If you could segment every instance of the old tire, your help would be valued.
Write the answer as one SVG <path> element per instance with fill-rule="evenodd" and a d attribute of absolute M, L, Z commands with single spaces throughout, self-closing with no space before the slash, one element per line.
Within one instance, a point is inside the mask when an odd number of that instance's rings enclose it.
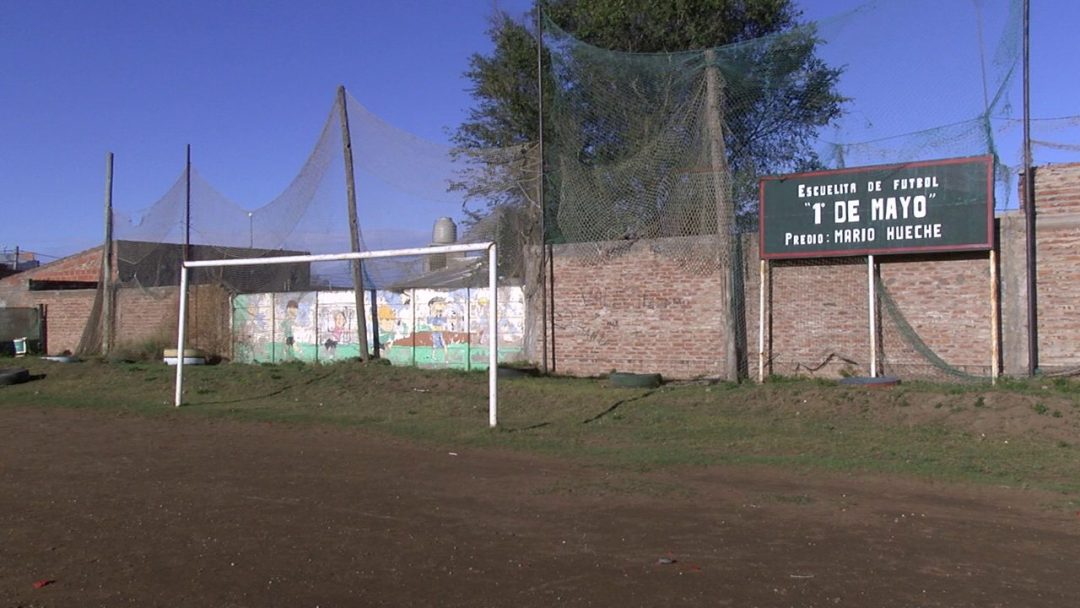
<path fill-rule="evenodd" d="M 0 385 L 7 385 L 16 384 L 28 381 L 31 378 L 28 370 L 24 368 L 0 368 Z"/>
<path fill-rule="evenodd" d="M 655 373 L 635 373 L 615 372 L 610 374 L 608 378 L 611 386 L 622 388 L 658 388 L 662 383 L 662 378 L 661 374 Z"/>

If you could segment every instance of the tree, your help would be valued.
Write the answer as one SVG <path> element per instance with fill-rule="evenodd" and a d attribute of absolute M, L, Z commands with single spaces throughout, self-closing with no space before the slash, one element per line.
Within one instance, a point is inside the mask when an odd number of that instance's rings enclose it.
<path fill-rule="evenodd" d="M 815 169 L 822 166 L 810 146 L 818 131 L 840 116 L 844 99 L 835 89 L 842 70 L 825 65 L 815 54 L 818 41 L 813 28 L 799 25 L 800 12 L 790 0 L 550 0 L 542 4 L 545 16 L 577 39 L 598 48 L 631 53 L 677 53 L 689 50 L 726 47 L 721 54 L 725 87 L 724 134 L 736 202 L 742 216 L 754 214 L 757 177 L 764 174 Z M 535 36 L 530 24 L 518 23 L 501 11 L 493 17 L 489 34 L 496 47 L 490 55 L 474 54 L 466 73 L 476 105 L 454 135 L 455 143 L 465 149 L 500 147 L 537 141 L 538 117 Z M 666 82 L 632 89 L 637 98 L 626 105 L 621 116 L 590 122 L 588 110 L 582 114 L 582 157 L 615 158 L 644 132 L 660 128 L 649 117 L 660 103 L 678 103 L 659 90 Z M 551 108 L 553 88 L 591 79 L 587 65 L 576 66 L 577 73 L 552 74 L 545 55 L 545 108 Z M 500 190 L 474 182 L 471 189 L 480 199 L 483 192 Z M 571 93 L 568 99 L 584 108 L 595 102 Z M 558 240 L 557 227 L 551 221 L 548 238 Z M 549 121 L 545 136 L 551 142 L 554 135 Z M 753 40 L 766 40 L 759 44 L 731 46 Z M 548 207 L 556 207 L 559 201 L 548 198 Z M 501 197 L 497 205 L 513 203 Z M 517 206 L 526 207 L 517 193 Z M 474 210 L 485 216 L 486 209 Z"/>
<path fill-rule="evenodd" d="M 815 54 L 819 42 L 814 28 L 797 23 L 801 14 L 790 0 L 548 0 L 542 10 L 554 25 L 543 68 L 545 121 L 546 157 L 560 159 L 545 178 L 549 191 L 574 192 L 563 200 L 549 193 L 543 206 L 548 241 L 633 239 L 702 234 L 720 234 L 719 272 L 733 276 L 733 218 L 756 217 L 756 186 L 759 175 L 821 167 L 811 145 L 819 130 L 840 116 L 844 100 L 835 89 L 842 70 L 826 66 Z M 473 55 L 468 73 L 477 104 L 455 134 L 455 142 L 466 150 L 534 141 L 538 135 L 536 40 L 529 27 L 498 13 L 489 32 L 496 46 L 491 56 Z M 525 230 L 539 220 L 541 209 L 526 191 L 515 191 L 512 180 L 490 179 L 463 178 L 460 187 L 488 206 L 473 210 L 474 226 L 513 225 Z M 712 213 L 703 208 L 703 190 L 715 193 Z M 534 244 L 539 235 L 532 231 L 519 242 Z M 710 177 L 707 186 L 695 181 L 699 174 Z M 729 315 L 731 328 L 739 325 L 734 315 Z M 575 219 L 558 224 L 563 216 Z"/>

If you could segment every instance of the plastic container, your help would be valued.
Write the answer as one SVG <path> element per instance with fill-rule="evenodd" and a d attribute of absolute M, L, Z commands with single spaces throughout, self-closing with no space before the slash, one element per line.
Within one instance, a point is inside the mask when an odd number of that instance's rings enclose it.
<path fill-rule="evenodd" d="M 197 349 L 184 349 L 183 365 L 202 365 L 206 363 L 204 356 Z M 164 349 L 163 354 L 163 361 L 169 365 L 177 365 L 177 349 Z"/>
<path fill-rule="evenodd" d="M 14 353 L 16 357 L 24 357 L 27 353 L 27 340 L 26 336 L 21 338 L 17 338 L 13 340 L 14 346 Z"/>

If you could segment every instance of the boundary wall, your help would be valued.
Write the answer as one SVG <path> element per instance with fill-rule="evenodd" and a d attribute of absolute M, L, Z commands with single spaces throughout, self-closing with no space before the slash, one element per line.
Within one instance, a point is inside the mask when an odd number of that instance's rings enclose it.
<path fill-rule="evenodd" d="M 677 260 L 664 255 L 662 242 L 630 241 L 622 243 L 554 245 L 552 254 L 553 284 L 550 339 L 556 374 L 601 375 L 612 371 L 657 372 L 674 379 L 721 378 L 723 358 L 718 276 L 690 273 Z M 907 377 L 989 378 L 992 363 L 991 274 L 988 253 L 876 256 L 880 292 L 876 311 L 879 372 Z M 864 256 L 771 262 L 766 297 L 766 373 L 786 375 L 869 375 L 871 359 L 867 261 Z M 1036 242 L 1038 367 L 1043 373 L 1080 371 L 1080 230 L 1080 163 L 1036 168 Z M 999 286 L 1000 369 L 1007 375 L 1027 374 L 1027 310 L 1024 215 L 1019 211 L 996 218 Z M 742 335 L 736 340 L 743 372 L 754 378 L 757 372 L 759 259 L 756 233 L 740 236 L 742 258 L 735 269 L 742 292 L 737 317 Z M 618 250 L 600 265 L 582 251 Z"/>

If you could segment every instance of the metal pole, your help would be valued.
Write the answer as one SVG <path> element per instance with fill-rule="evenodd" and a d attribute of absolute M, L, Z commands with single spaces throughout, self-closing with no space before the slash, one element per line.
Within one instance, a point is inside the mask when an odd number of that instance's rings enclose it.
<path fill-rule="evenodd" d="M 765 322 L 766 286 L 767 260 L 761 259 L 759 266 L 759 321 L 758 350 L 758 375 L 759 383 L 763 383 L 765 378 Z"/>
<path fill-rule="evenodd" d="M 338 87 L 337 96 L 339 107 L 344 159 L 348 217 L 350 230 L 351 251 L 356 252 L 360 251 L 358 220 L 357 216 L 355 182 L 352 150 L 345 89 L 343 85 Z M 364 316 L 364 284 L 361 263 L 358 259 L 351 262 L 356 315 L 358 320 L 362 320 Z M 369 358 L 367 339 L 366 324 L 362 322 L 357 322 L 357 334 L 361 360 L 366 362 Z"/>
<path fill-rule="evenodd" d="M 494 429 L 497 424 L 497 374 L 498 358 L 497 287 L 497 247 L 493 242 L 488 252 L 488 279 L 490 296 L 488 306 L 489 364 L 489 426 Z"/>
<path fill-rule="evenodd" d="M 177 348 L 177 363 L 176 378 L 175 399 L 174 406 L 179 407 L 182 402 L 183 374 L 183 363 L 184 359 L 187 301 L 188 273 L 188 268 L 182 265 L 181 268 L 181 274 L 179 300 L 179 314 Z"/>
<path fill-rule="evenodd" d="M 991 344 L 991 382 L 995 385 L 999 374 L 998 362 L 1000 357 L 999 309 L 999 289 L 997 263 L 997 249 L 991 249 L 989 258 L 991 287 L 990 294 Z"/>
<path fill-rule="evenodd" d="M 868 306 L 869 320 L 870 342 L 870 377 L 875 378 L 877 375 L 877 341 L 876 336 L 877 330 L 876 307 L 876 293 L 875 266 L 874 255 L 868 255 Z"/>
<path fill-rule="evenodd" d="M 249 220 L 249 249 L 253 249 L 253 212 L 249 212 L 247 213 Z"/>
<path fill-rule="evenodd" d="M 1032 163 L 1030 129 L 1030 0 L 1024 0 L 1023 7 L 1023 101 L 1024 195 L 1025 217 L 1026 275 L 1028 342 L 1028 376 L 1034 376 L 1038 366 L 1037 295 L 1036 264 L 1036 247 L 1035 234 L 1036 228 L 1034 174 Z"/>

